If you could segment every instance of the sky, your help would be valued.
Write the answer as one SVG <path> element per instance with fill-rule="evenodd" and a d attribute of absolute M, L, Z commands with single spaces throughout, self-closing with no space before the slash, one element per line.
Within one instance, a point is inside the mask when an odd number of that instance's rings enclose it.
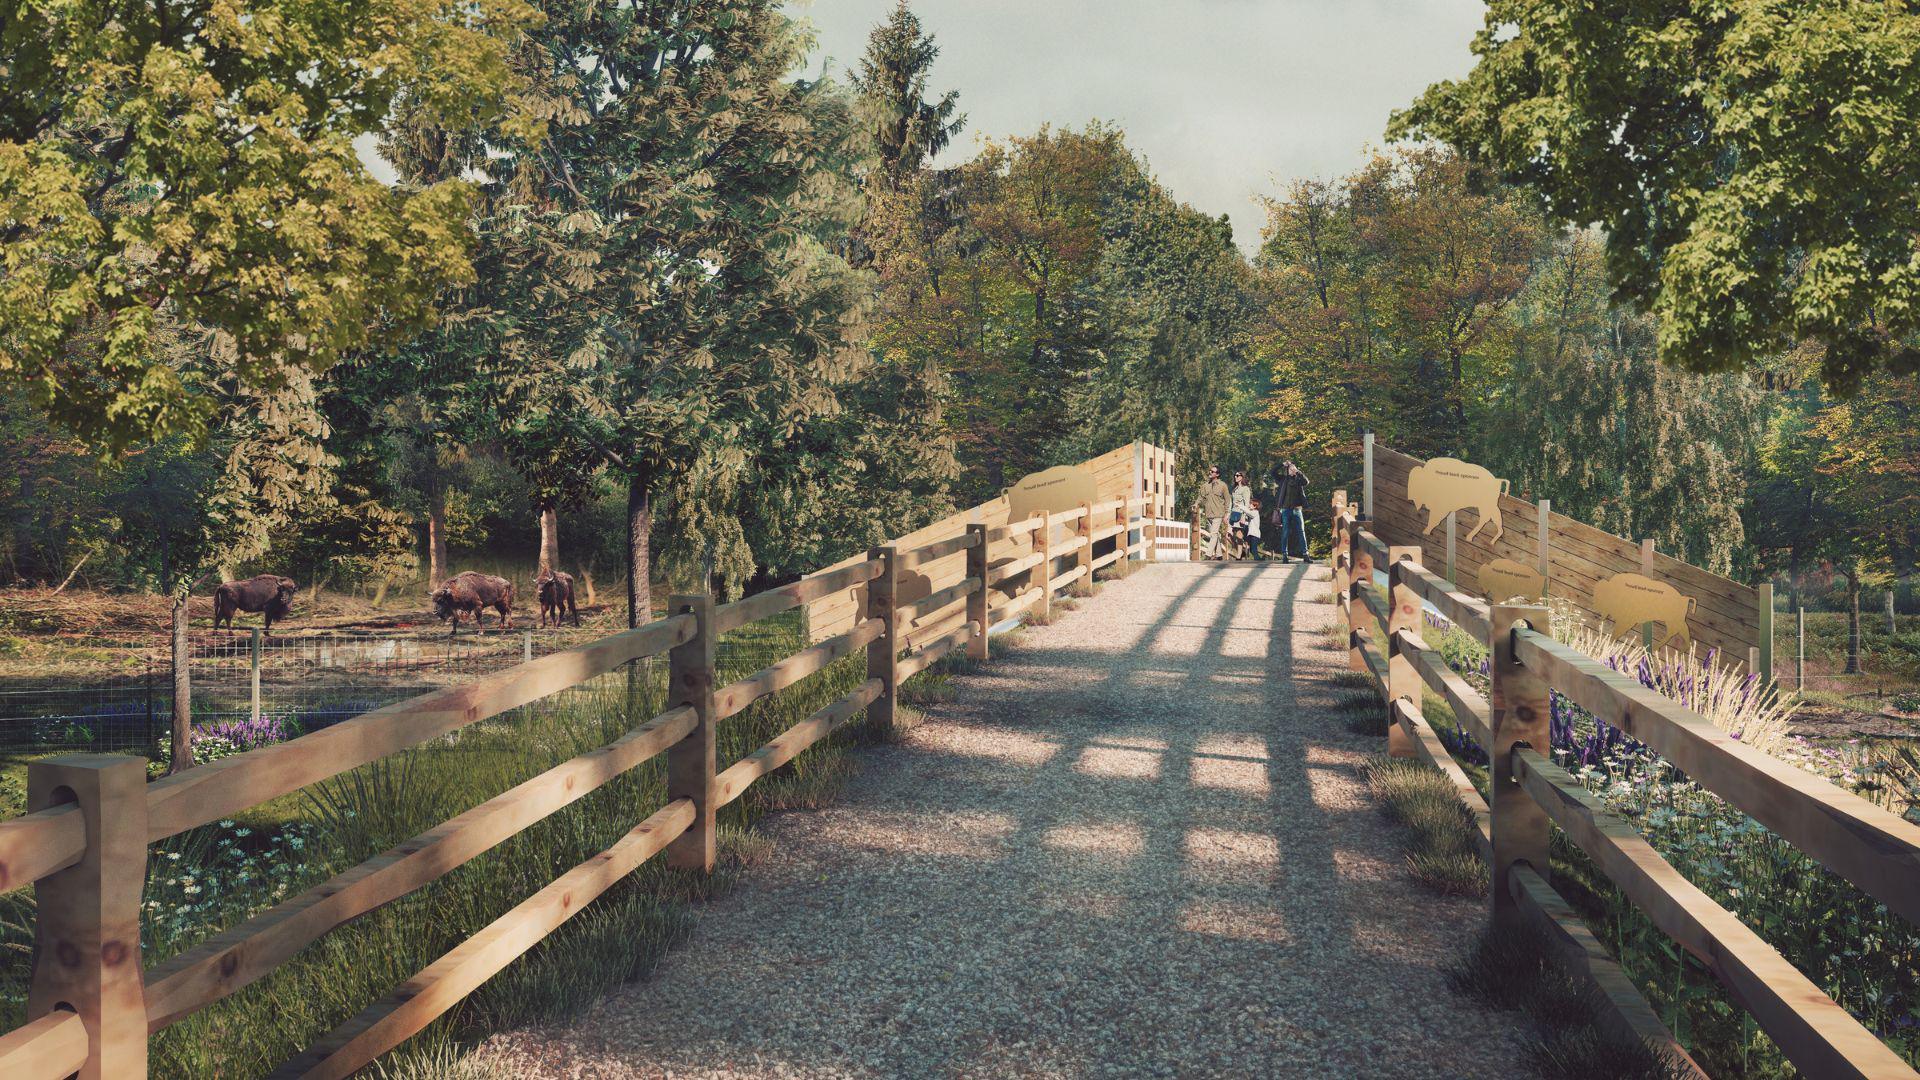
<path fill-rule="evenodd" d="M 1473 65 L 1468 46 L 1485 13 L 1481 0 L 912 0 L 912 7 L 941 50 L 930 82 L 935 93 L 956 89 L 969 125 L 940 163 L 952 164 L 976 153 L 980 138 L 1030 134 L 1046 123 L 1078 127 L 1093 119 L 1116 123 L 1174 196 L 1209 214 L 1230 214 L 1238 243 L 1251 253 L 1265 217 L 1258 196 L 1280 194 L 1292 178 L 1335 178 L 1356 169 L 1368 148 L 1384 146 L 1388 117 L 1435 80 L 1464 76 Z M 820 40 L 809 75 L 826 68 L 841 75 L 857 64 L 870 30 L 892 10 L 896 0 L 794 0 L 788 8 L 812 22 Z"/>

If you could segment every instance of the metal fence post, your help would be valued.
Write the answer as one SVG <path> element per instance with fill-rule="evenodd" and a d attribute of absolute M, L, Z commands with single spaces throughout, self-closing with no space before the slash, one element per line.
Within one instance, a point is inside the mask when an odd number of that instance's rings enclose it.
<path fill-rule="evenodd" d="M 1550 753 L 1550 686 L 1539 674 L 1516 662 L 1513 641 L 1515 627 L 1523 625 L 1543 635 L 1550 632 L 1549 612 L 1545 606 L 1496 604 L 1490 610 L 1490 724 L 1491 730 L 1489 799 L 1493 853 L 1492 866 L 1492 907 L 1496 913 L 1513 904 L 1508 879 L 1513 864 L 1525 863 L 1544 878 L 1549 875 L 1549 818 L 1513 776 L 1512 752 L 1516 745 L 1525 744 L 1543 755 Z"/>
<path fill-rule="evenodd" d="M 708 593 L 673 595 L 669 608 L 673 613 L 693 616 L 697 625 L 693 636 L 670 652 L 670 699 L 667 707 L 692 706 L 697 716 L 695 729 L 668 751 L 668 799 L 691 798 L 695 808 L 695 821 L 666 848 L 670 867 L 711 871 L 716 859 L 714 780 L 716 773 L 716 726 L 714 717 L 715 661 L 715 636 L 712 631 L 713 600 Z"/>
<path fill-rule="evenodd" d="M 77 803 L 84 820 L 86 848 L 79 862 L 36 882 L 35 944 L 27 1016 L 34 1020 L 58 1009 L 76 1013 L 86 1025 L 88 1060 L 78 1074 L 81 1080 L 122 1080 L 147 1075 L 147 1023 L 140 946 L 140 908 L 147 851 L 146 760 L 132 756 L 63 755 L 28 764 L 29 808 L 37 811 L 70 802 Z"/>
<path fill-rule="evenodd" d="M 262 644 L 262 632 L 260 628 L 253 628 L 250 633 L 250 712 L 252 721 L 258 724 L 262 715 L 261 684 Z"/>

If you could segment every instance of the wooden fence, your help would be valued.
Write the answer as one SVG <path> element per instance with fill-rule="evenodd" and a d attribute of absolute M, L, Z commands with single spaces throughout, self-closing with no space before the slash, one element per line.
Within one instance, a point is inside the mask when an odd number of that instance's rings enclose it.
<path fill-rule="evenodd" d="M 1824 1077 L 1914 1077 L 1915 1071 L 1753 931 L 1678 873 L 1650 844 L 1548 757 L 1551 691 L 1654 749 L 1691 778 L 1911 922 L 1920 919 L 1920 827 L 1816 776 L 1732 739 L 1704 717 L 1552 639 L 1546 607 L 1489 603 L 1460 591 L 1426 563 L 1422 547 L 1386 543 L 1339 491 L 1334 502 L 1333 594 L 1349 632 L 1351 667 L 1372 679 L 1386 703 L 1389 753 L 1423 758 L 1445 773 L 1476 821 L 1483 855 L 1490 862 L 1493 909 L 1515 908 L 1540 920 L 1611 1005 L 1608 1017 L 1617 1030 L 1678 1054 L 1678 1048 L 1627 977 L 1550 884 L 1548 839 L 1556 825 L 1666 934 L 1706 966 L 1804 1075 Z M 1491 686 L 1486 698 L 1447 666 L 1420 633 L 1426 603 L 1489 649 Z M 1422 715 L 1423 687 L 1447 702 L 1463 728 L 1490 755 L 1490 797 L 1484 800 Z M 1388 593 L 1376 592 L 1374 570 L 1388 567 Z"/>
<path fill-rule="evenodd" d="M 250 985 L 335 928 L 424 887 L 636 767 L 664 754 L 668 781 L 665 804 L 600 854 L 566 872 L 278 1070 L 276 1077 L 345 1077 L 417 1033 L 647 860 L 663 851 L 672 866 L 710 872 L 715 860 L 715 813 L 756 781 L 836 730 L 863 717 L 881 730 L 892 725 L 898 685 L 958 649 L 985 660 L 989 627 L 1031 610 L 1046 611 L 1058 590 L 1090 584 L 1095 570 L 1151 554 L 1149 524 L 1171 498 L 1135 474 L 1120 496 L 1018 523 L 947 522 L 780 588 L 720 606 L 707 595 L 673 596 L 667 618 L 452 688 L 421 695 L 301 737 L 220 760 L 149 784 L 143 758 L 79 754 L 29 765 L 29 813 L 0 823 L 0 891 L 33 884 L 38 902 L 28 1024 L 0 1037 L 0 1078 L 125 1080 L 146 1075 L 148 1036 Z M 253 917 L 144 972 L 140 960 L 140 912 L 148 846 L 662 653 L 670 656 L 667 710 L 606 746 L 577 756 L 438 826 Z M 862 684 L 723 770 L 716 760 L 716 726 L 755 702 L 864 650 L 868 677 Z M 715 645 L 721 634 L 853 590 L 860 597 L 857 613 L 823 639 L 730 685 L 716 686 Z M 903 578 L 949 563 L 959 567 L 953 580 L 911 599 L 900 591 Z"/>
<path fill-rule="evenodd" d="M 1599 619 L 1591 603 L 1596 585 L 1618 573 L 1635 572 L 1669 584 L 1698 603 L 1688 617 L 1688 640 L 1719 650 L 1724 661 L 1742 664 L 1770 679 L 1773 671 L 1773 586 L 1748 586 L 1660 553 L 1651 540 L 1634 541 L 1617 536 L 1552 511 L 1549 499 L 1532 503 L 1504 494 L 1499 498 L 1503 533 L 1495 540 L 1488 529 L 1469 539 L 1451 515 L 1429 535 L 1425 518 L 1407 497 L 1408 475 L 1424 461 L 1375 444 L 1369 434 L 1364 444 L 1368 482 L 1361 508 L 1370 518 L 1372 532 L 1391 544 L 1426 545 L 1430 564 L 1456 587 L 1472 593 L 1481 567 L 1497 558 L 1510 559 L 1546 575 L 1548 595 Z"/>

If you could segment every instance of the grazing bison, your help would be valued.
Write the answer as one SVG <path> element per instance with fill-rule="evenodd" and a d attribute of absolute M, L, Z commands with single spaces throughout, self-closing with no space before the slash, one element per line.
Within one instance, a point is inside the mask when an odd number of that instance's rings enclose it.
<path fill-rule="evenodd" d="M 290 613 L 292 599 L 298 587 L 294 580 L 280 576 L 262 574 L 243 581 L 224 582 L 215 589 L 214 628 L 219 629 L 223 622 L 230 632 L 233 628 L 233 619 L 236 612 L 262 613 L 265 630 L 269 634 L 274 620 L 285 620 Z"/>
<path fill-rule="evenodd" d="M 480 625 L 485 609 L 492 608 L 500 614 L 503 628 L 510 628 L 514 591 L 512 583 L 500 577 L 467 571 L 446 580 L 431 594 L 436 619 L 452 619 L 451 629 L 456 629 L 462 612 L 473 614 L 476 627 Z"/>
<path fill-rule="evenodd" d="M 575 600 L 574 580 L 571 575 L 564 572 L 545 570 L 535 580 L 536 595 L 540 608 L 540 625 L 545 626 L 550 615 L 554 626 L 560 626 L 563 615 L 570 613 L 575 627 L 580 626 L 580 621 Z"/>

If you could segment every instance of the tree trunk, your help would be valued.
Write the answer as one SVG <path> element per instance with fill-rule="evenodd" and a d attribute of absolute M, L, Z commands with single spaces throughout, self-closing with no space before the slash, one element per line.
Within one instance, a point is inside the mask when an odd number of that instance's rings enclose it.
<path fill-rule="evenodd" d="M 651 620 L 650 574 L 650 539 L 652 519 L 651 498 L 647 479 L 638 475 L 629 478 L 627 509 L 627 566 L 628 622 L 630 628 L 636 628 Z"/>
<path fill-rule="evenodd" d="M 557 510 L 553 507 L 546 507 L 540 511 L 539 520 L 540 537 L 539 566 L 541 573 L 547 573 L 557 568 L 559 560 L 558 543 Z"/>
<path fill-rule="evenodd" d="M 1897 635 L 1897 622 L 1895 602 L 1895 591 L 1889 587 L 1885 594 L 1885 613 L 1887 625 L 1887 632 L 1890 637 Z"/>
<path fill-rule="evenodd" d="M 171 726 L 172 736 L 168 774 L 179 773 L 193 766 L 191 713 L 191 692 L 189 672 L 188 605 L 191 589 L 174 595 L 172 613 L 171 660 L 173 683 Z"/>
<path fill-rule="evenodd" d="M 432 590 L 449 577 L 445 519 L 446 503 L 444 490 L 436 486 L 429 494 L 428 521 L 428 591 Z"/>
<path fill-rule="evenodd" d="M 1861 632 L 1861 616 L 1860 597 L 1862 590 L 1857 579 L 1850 576 L 1847 580 L 1848 622 L 1848 651 L 1844 673 L 1851 675 L 1860 674 Z"/>

